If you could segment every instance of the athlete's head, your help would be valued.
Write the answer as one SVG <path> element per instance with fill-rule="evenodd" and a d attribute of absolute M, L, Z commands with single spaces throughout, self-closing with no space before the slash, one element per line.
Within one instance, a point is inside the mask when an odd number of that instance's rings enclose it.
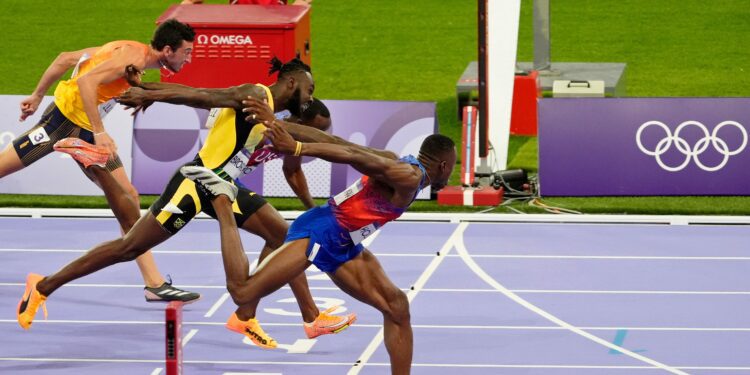
<path fill-rule="evenodd" d="M 297 57 L 286 63 L 282 63 L 278 58 L 275 57 L 270 61 L 271 67 L 269 71 L 269 75 L 278 72 L 277 84 L 282 85 L 290 95 L 286 101 L 284 107 L 297 117 L 301 117 L 302 105 L 311 101 L 314 88 L 314 82 L 311 73 L 310 67 Z"/>
<path fill-rule="evenodd" d="M 194 30 L 188 25 L 180 22 L 175 19 L 169 19 L 158 26 L 154 33 L 151 43 L 152 48 L 161 53 L 159 60 L 162 67 L 172 72 L 178 72 L 186 62 L 190 62 L 195 34 Z"/>
<path fill-rule="evenodd" d="M 302 111 L 300 119 L 300 123 L 325 131 L 329 129 L 331 125 L 331 121 L 330 112 L 323 102 L 316 98 L 313 98 L 311 102 L 305 103 L 302 106 Z"/>
<path fill-rule="evenodd" d="M 446 186 L 456 162 L 457 156 L 454 142 L 446 136 L 439 134 L 432 134 L 425 139 L 420 147 L 419 158 L 425 166 L 431 187 L 435 190 L 439 190 Z"/>

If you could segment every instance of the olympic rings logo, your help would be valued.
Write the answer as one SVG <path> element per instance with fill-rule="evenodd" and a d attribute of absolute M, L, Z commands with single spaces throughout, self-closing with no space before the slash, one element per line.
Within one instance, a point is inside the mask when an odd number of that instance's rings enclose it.
<path fill-rule="evenodd" d="M 641 125 L 636 132 L 636 142 L 639 149 L 644 153 L 655 158 L 660 167 L 670 172 L 676 172 L 685 168 L 692 158 L 698 167 L 705 171 L 711 172 L 719 170 L 725 166 L 731 156 L 736 155 L 744 150 L 748 142 L 748 135 L 746 130 L 740 123 L 733 121 L 724 121 L 717 125 L 710 134 L 707 128 L 701 122 L 689 120 L 682 123 L 677 127 L 674 133 L 663 123 L 659 121 L 649 121 Z M 650 150 L 643 146 L 641 139 L 642 131 L 651 126 L 656 126 L 664 131 L 665 135 L 656 145 L 654 149 Z M 742 144 L 734 150 L 730 150 L 727 142 L 717 136 L 719 130 L 726 126 L 731 126 L 740 131 L 742 138 Z M 673 144 L 677 150 L 685 156 L 685 160 L 675 167 L 667 165 L 662 161 L 661 156 L 669 150 Z M 710 145 L 724 158 L 717 166 L 706 166 L 698 157 L 707 150 Z M 690 126 L 696 127 L 703 132 L 703 138 L 699 139 L 692 147 L 680 134 L 685 128 Z"/>

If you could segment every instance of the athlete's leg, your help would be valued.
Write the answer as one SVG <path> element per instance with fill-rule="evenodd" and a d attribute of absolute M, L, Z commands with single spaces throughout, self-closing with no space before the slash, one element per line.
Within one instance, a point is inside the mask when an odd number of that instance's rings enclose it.
<path fill-rule="evenodd" d="M 120 224 L 123 233 L 127 233 L 140 217 L 140 211 L 139 196 L 137 191 L 128 178 L 122 166 L 110 172 L 103 168 L 96 166 L 91 166 L 85 170 L 103 191 L 110 207 L 114 214 Z M 158 269 L 151 251 L 147 251 L 135 259 L 139 268 L 146 286 L 153 288 L 161 286 L 165 281 Z"/>
<path fill-rule="evenodd" d="M 269 204 L 265 204 L 253 214 L 247 218 L 241 227 L 245 230 L 262 238 L 265 242 L 258 261 L 262 262 L 266 257 L 283 244 L 289 226 L 287 223 L 275 208 Z M 304 321 L 308 323 L 312 322 L 318 317 L 319 311 L 314 301 L 310 292 L 304 271 L 292 279 L 289 284 L 296 299 Z M 241 319 L 245 320 L 255 316 L 257 305 L 249 304 L 240 306 L 237 310 L 237 316 Z M 245 256 L 245 264 L 248 260 Z"/>
<path fill-rule="evenodd" d="M 156 220 L 150 212 L 136 222 L 132 229 L 121 238 L 98 245 L 88 252 L 65 266 L 57 272 L 45 278 L 37 284 L 37 289 L 43 296 L 48 296 L 61 286 L 79 278 L 116 263 L 132 260 L 152 247 L 161 243 L 171 236 Z"/>
<path fill-rule="evenodd" d="M 8 175 L 24 168 L 24 164 L 22 162 L 11 142 L 4 150 L 0 151 L 0 178 L 4 177 Z"/>
<path fill-rule="evenodd" d="M 374 307 L 383 313 L 384 321 L 384 328 L 385 344 L 390 357 L 392 374 L 408 374 L 411 366 L 413 345 L 413 339 L 410 321 L 409 303 L 406 294 L 393 284 L 386 274 L 375 256 L 366 249 L 356 257 L 340 266 L 333 274 L 329 274 L 336 285 L 353 297 Z"/>

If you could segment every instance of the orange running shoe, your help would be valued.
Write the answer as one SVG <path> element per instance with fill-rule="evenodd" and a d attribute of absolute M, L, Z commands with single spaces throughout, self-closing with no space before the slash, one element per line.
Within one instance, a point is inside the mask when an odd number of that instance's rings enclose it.
<path fill-rule="evenodd" d="M 352 313 L 344 316 L 332 315 L 331 313 L 336 310 L 340 306 L 334 306 L 319 313 L 318 317 L 311 323 L 303 323 L 306 336 L 311 339 L 322 335 L 339 333 L 347 328 L 356 321 L 356 314 Z"/>
<path fill-rule="evenodd" d="M 104 168 L 109 158 L 108 152 L 103 148 L 84 141 L 82 139 L 70 137 L 60 140 L 53 145 L 53 150 L 70 155 L 75 160 L 80 163 L 86 168 L 92 165 L 96 165 Z"/>
<path fill-rule="evenodd" d="M 256 345 L 265 349 L 273 349 L 277 347 L 277 342 L 263 331 L 257 319 L 253 318 L 246 321 L 240 320 L 234 312 L 226 323 L 226 328 L 232 331 L 243 334 L 247 337 Z"/>
<path fill-rule="evenodd" d="M 23 329 L 28 330 L 31 325 L 39 307 L 43 308 L 45 320 L 47 317 L 47 312 L 45 302 L 47 297 L 40 294 L 36 288 L 38 282 L 42 280 L 44 276 L 38 274 L 30 273 L 27 277 L 26 282 L 26 286 L 24 294 L 18 305 L 17 312 L 17 320 L 19 324 Z"/>

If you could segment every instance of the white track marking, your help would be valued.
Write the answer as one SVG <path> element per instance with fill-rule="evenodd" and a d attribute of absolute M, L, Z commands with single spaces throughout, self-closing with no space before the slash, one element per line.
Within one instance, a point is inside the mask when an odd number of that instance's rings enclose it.
<path fill-rule="evenodd" d="M 181 346 L 184 348 L 191 339 L 197 334 L 198 330 L 199 329 L 191 329 L 183 338 L 181 342 Z"/>
<path fill-rule="evenodd" d="M 445 368 L 449 367 L 462 368 L 519 368 L 542 369 L 610 369 L 621 370 L 625 369 L 640 370 L 653 370 L 653 366 L 608 366 L 586 365 L 546 365 L 524 364 L 505 365 L 499 364 L 471 364 L 449 363 L 413 363 L 412 367 L 434 367 Z M 163 363 L 163 360 L 132 359 L 107 359 L 85 358 L 40 358 L 18 357 L 0 357 L 0 361 L 37 362 L 88 363 Z M 334 366 L 340 367 L 352 365 L 347 362 L 312 362 L 290 361 L 232 361 L 184 360 L 183 364 L 244 365 L 248 366 L 259 365 L 289 365 L 312 366 Z M 685 370 L 714 371 L 740 371 L 745 372 L 750 371 L 750 367 L 730 366 L 685 366 L 679 368 Z M 370 362 L 368 366 L 388 367 L 390 363 Z"/>
<path fill-rule="evenodd" d="M 158 368 L 154 369 L 150 375 L 160 375 L 163 369 L 164 368 Z"/>
<path fill-rule="evenodd" d="M 717 332 L 750 332 L 750 327 L 649 327 L 627 326 L 579 326 L 578 328 L 586 330 L 607 331 L 627 330 L 638 331 L 674 331 Z M 411 328 L 418 329 L 459 329 L 464 330 L 468 329 L 487 330 L 566 330 L 567 328 L 556 326 L 533 326 L 499 325 L 423 325 L 413 324 Z M 164 321 L 101 321 L 79 320 L 43 320 L 34 323 L 43 324 L 80 324 L 84 325 L 91 324 L 128 325 L 161 325 Z M 220 322 L 183 322 L 183 325 L 200 326 L 222 326 L 226 323 Z M 382 324 L 356 324 L 349 328 L 362 329 L 366 328 L 369 329 L 382 328 Z M 263 326 L 288 327 L 298 327 L 299 323 L 264 323 Z M 17 324 L 17 320 L 3 319 L 0 324 Z"/>
<path fill-rule="evenodd" d="M 525 259 L 542 259 L 603 260 L 641 260 L 645 261 L 654 260 L 674 260 L 697 261 L 750 261 L 750 257 L 742 256 L 648 256 L 612 255 L 608 256 L 604 255 L 567 255 L 545 254 L 474 254 L 473 258 Z M 0 253 L 7 252 L 52 253 L 86 253 L 90 249 L 32 249 L 10 248 L 0 248 Z M 161 250 L 151 250 L 155 254 L 220 254 L 220 251 L 183 251 Z M 379 253 L 377 257 L 431 257 L 435 254 L 429 253 Z M 461 257 L 457 254 L 449 254 L 448 257 Z M 258 253 L 246 253 L 249 255 L 258 255 Z M 375 234 L 366 239 L 374 238 Z"/>
<path fill-rule="evenodd" d="M 538 255 L 516 254 L 482 254 L 471 256 L 475 258 L 490 258 L 513 259 L 573 259 L 577 260 L 581 259 L 586 260 L 669 260 L 676 260 L 701 261 L 705 260 L 730 261 L 749 261 L 750 257 L 726 256 L 637 256 L 618 256 L 620 255 L 606 256 L 578 255 Z M 461 257 L 457 254 L 450 256 L 455 257 Z"/>
<path fill-rule="evenodd" d="M 229 293 L 224 293 L 212 306 L 204 316 L 206 318 L 211 318 L 213 315 L 223 304 L 230 296 Z"/>
<path fill-rule="evenodd" d="M 689 291 L 661 290 L 587 290 L 565 289 L 511 289 L 512 292 L 520 294 L 623 294 L 668 295 L 750 295 L 750 291 Z M 422 288 L 421 292 L 438 292 L 479 293 L 502 293 L 495 289 L 463 288 Z M 142 284 L 66 284 L 65 287 L 119 288 L 143 288 Z M 220 285 L 216 286 L 198 285 L 185 285 L 181 287 L 188 289 L 226 289 L 226 286 Z M 327 290 L 340 291 L 339 287 L 316 287 L 310 286 L 309 290 Z M 0 283 L 0 287 L 20 287 L 25 286 L 25 283 Z M 290 290 L 289 286 L 285 286 L 280 289 Z M 410 289 L 401 289 L 406 293 Z"/>
<path fill-rule="evenodd" d="M 454 242 L 462 236 L 463 232 L 468 224 L 466 223 L 460 223 L 438 253 L 440 256 L 435 256 L 431 262 L 417 280 L 411 289 L 407 292 L 407 296 L 410 303 L 416 296 L 428 280 L 445 258 L 445 255 L 449 253 L 454 246 Z M 364 352 L 360 355 L 356 364 L 348 371 L 347 375 L 357 375 L 368 362 L 373 353 L 380 345 L 384 338 L 384 330 L 382 327 L 366 348 Z"/>
<path fill-rule="evenodd" d="M 555 289 L 551 290 L 543 289 L 511 289 L 512 292 L 520 294 L 641 294 L 648 295 L 652 294 L 657 295 L 743 295 L 750 295 L 750 291 L 679 291 L 653 290 L 565 290 Z M 465 289 L 457 288 L 424 288 L 422 292 L 437 292 L 480 293 L 502 293 L 495 289 L 483 289 L 469 288 Z"/>
<path fill-rule="evenodd" d="M 674 374 L 687 375 L 687 373 L 621 347 L 591 334 L 560 319 L 525 300 L 509 290 L 490 276 L 480 267 L 474 261 L 468 253 L 463 242 L 463 235 L 456 242 L 456 246 L 457 252 L 469 268 L 478 276 L 489 285 L 501 292 L 507 297 L 520 305 L 550 321 L 596 343 L 629 356 L 633 358 L 641 361 Z"/>

